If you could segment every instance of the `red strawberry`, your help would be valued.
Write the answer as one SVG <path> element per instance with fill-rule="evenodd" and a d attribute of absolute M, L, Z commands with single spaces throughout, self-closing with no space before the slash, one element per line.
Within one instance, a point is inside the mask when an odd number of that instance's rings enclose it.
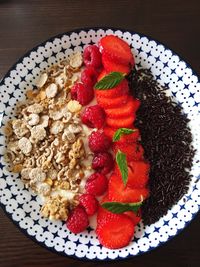
<path fill-rule="evenodd" d="M 96 231 L 99 241 L 103 246 L 112 249 L 116 249 L 121 248 L 128 245 L 132 238 L 134 233 L 134 225 L 132 221 L 128 216 L 121 214 L 115 214 L 115 216 L 103 219 L 98 223 Z"/>
<path fill-rule="evenodd" d="M 97 81 L 100 81 L 103 77 L 107 75 L 107 71 L 104 69 L 103 69 L 97 78 Z"/>
<path fill-rule="evenodd" d="M 95 195 L 87 194 L 82 194 L 79 198 L 80 205 L 83 206 L 87 214 L 88 215 L 90 216 L 95 214 L 98 209 L 98 202 L 94 196 Z"/>
<path fill-rule="evenodd" d="M 118 119 L 120 118 L 106 118 L 106 122 L 109 127 L 114 128 L 129 128 L 133 126 L 133 122 L 135 121 L 135 114 L 131 114 L 130 116 L 124 118 Z"/>
<path fill-rule="evenodd" d="M 103 65 L 107 72 L 114 72 L 112 71 L 120 72 L 126 74 L 128 74 L 130 72 L 130 68 L 129 65 L 126 65 L 118 63 L 115 61 L 114 61 L 107 56 L 107 55 L 103 53 L 102 56 L 102 61 Z"/>
<path fill-rule="evenodd" d="M 108 183 L 108 181 L 105 175 L 95 172 L 97 173 L 93 173 L 95 174 L 90 175 L 86 182 L 85 189 L 88 194 L 92 194 L 96 196 L 100 196 L 100 195 L 104 194 L 107 189 Z"/>
<path fill-rule="evenodd" d="M 105 109 L 105 112 L 108 117 L 113 118 L 118 118 L 127 117 L 133 114 L 134 112 L 134 102 L 133 97 L 130 96 L 127 101 L 126 104 L 123 105 L 123 109 L 122 106 L 120 106 L 116 108 Z"/>
<path fill-rule="evenodd" d="M 106 136 L 108 136 L 111 140 L 113 137 L 113 136 L 115 133 L 117 129 L 114 129 L 110 127 L 107 126 L 103 128 L 103 130 Z"/>
<path fill-rule="evenodd" d="M 135 212 L 129 211 L 123 213 L 128 216 L 133 221 L 134 225 L 137 225 L 141 220 L 141 214 L 140 209 L 137 214 Z"/>
<path fill-rule="evenodd" d="M 113 149 L 115 154 L 116 154 L 118 150 L 126 154 L 127 160 L 128 161 L 134 161 L 143 159 L 144 150 L 142 146 L 140 144 L 136 143 L 121 142 L 117 142 L 113 144 Z"/>
<path fill-rule="evenodd" d="M 125 135 L 125 134 L 121 136 L 119 141 L 115 142 L 118 143 L 133 143 L 137 141 L 137 139 L 138 141 L 140 137 L 140 133 L 138 129 L 133 127 L 129 128 L 134 130 L 134 132 L 133 133 Z"/>
<path fill-rule="evenodd" d="M 112 98 L 120 96 L 127 94 L 129 89 L 127 80 L 124 79 L 122 82 L 115 87 L 110 89 L 104 90 L 97 90 L 96 88 L 95 92 L 97 97 L 104 97 L 108 98 L 112 100 Z"/>
<path fill-rule="evenodd" d="M 141 201 L 141 196 L 144 200 L 145 199 L 148 197 L 149 192 L 147 188 L 137 188 L 139 189 L 132 188 L 128 186 L 125 187 L 122 180 L 121 176 L 115 173 L 113 173 L 109 179 L 108 194 L 110 201 L 125 202 L 123 203 L 137 202 Z"/>
<path fill-rule="evenodd" d="M 115 108 L 121 106 L 122 106 L 127 102 L 128 98 L 128 94 L 125 94 L 117 97 L 111 98 L 110 98 L 99 96 L 96 93 L 96 98 L 98 103 L 104 108 Z"/>
<path fill-rule="evenodd" d="M 149 164 L 147 162 L 141 161 L 128 161 L 128 179 L 127 186 L 131 187 L 132 188 L 142 188 L 146 186 L 148 181 Z M 120 171 L 117 164 L 116 166 L 115 164 L 115 170 L 116 174 L 120 175 Z"/>
<path fill-rule="evenodd" d="M 129 44 L 127 43 L 123 40 L 116 36 L 112 35 L 108 35 L 100 39 L 99 43 L 100 51 L 106 54 L 110 59 L 119 63 L 133 66 L 134 64 L 134 60 L 133 55 L 130 48 Z"/>
<path fill-rule="evenodd" d="M 87 213 L 86 212 L 83 207 L 79 206 L 78 206 L 72 210 L 66 222 L 66 225 L 69 230 L 74 233 L 79 233 L 85 230 L 89 224 L 88 217 Z"/>

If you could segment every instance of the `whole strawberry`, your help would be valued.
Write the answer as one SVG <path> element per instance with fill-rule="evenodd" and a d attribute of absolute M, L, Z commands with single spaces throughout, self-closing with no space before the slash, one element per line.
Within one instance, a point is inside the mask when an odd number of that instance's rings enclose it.
<path fill-rule="evenodd" d="M 105 152 L 110 148 L 111 144 L 112 143 L 110 138 L 104 134 L 104 132 L 100 130 L 96 131 L 94 131 L 90 134 L 89 138 L 89 142 L 88 142 L 90 150 L 96 153 L 101 152 Z"/>

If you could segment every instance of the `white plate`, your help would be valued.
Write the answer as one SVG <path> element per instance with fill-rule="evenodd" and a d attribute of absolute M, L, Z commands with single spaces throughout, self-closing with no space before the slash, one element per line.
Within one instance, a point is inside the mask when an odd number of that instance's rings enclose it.
<path fill-rule="evenodd" d="M 148 251 L 159 246 L 174 236 L 184 228 L 192 219 L 198 211 L 200 206 L 200 182 L 199 178 L 200 170 L 200 131 L 199 127 L 200 119 L 200 84 L 197 77 L 189 66 L 173 52 L 160 43 L 142 35 L 121 30 L 103 29 L 81 29 L 76 31 L 65 33 L 52 38 L 36 47 L 29 52 L 16 63 L 10 70 L 0 84 L 0 124 L 2 123 L 0 134 L 0 154 L 1 158 L 0 169 L 0 195 L 1 205 L 5 212 L 22 231 L 37 242 L 51 250 L 62 254 L 87 259 L 96 259 L 103 260 L 120 259 L 134 256 Z M 194 162 L 191 172 L 193 176 L 188 194 L 184 196 L 186 203 L 182 198 L 167 214 L 154 224 L 144 227 L 142 223 L 136 227 L 134 241 L 127 247 L 117 250 L 110 250 L 105 248 L 100 245 L 93 229 L 91 229 L 82 233 L 77 235 L 70 233 L 62 222 L 52 222 L 41 217 L 39 212 L 40 208 L 40 199 L 25 188 L 18 175 L 8 172 L 6 168 L 6 164 L 2 156 L 5 150 L 5 139 L 3 133 L 3 127 L 6 121 L 13 117 L 16 101 L 25 99 L 25 90 L 34 88 L 34 85 L 41 71 L 46 69 L 69 56 L 74 51 L 82 51 L 84 46 L 91 43 L 97 43 L 100 38 L 108 34 L 115 34 L 122 38 L 130 44 L 136 60 L 136 64 L 146 68 L 150 68 L 154 76 L 162 85 L 167 84 L 170 89 L 168 93 L 176 98 L 191 121 L 190 124 L 194 140 L 193 145 L 197 150 L 195 155 Z"/>

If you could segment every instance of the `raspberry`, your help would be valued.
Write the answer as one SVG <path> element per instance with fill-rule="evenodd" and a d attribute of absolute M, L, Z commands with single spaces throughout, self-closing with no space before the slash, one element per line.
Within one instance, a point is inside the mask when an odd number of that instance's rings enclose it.
<path fill-rule="evenodd" d="M 94 156 L 92 163 L 92 168 L 96 170 L 105 175 L 109 173 L 113 168 L 114 167 L 114 163 L 113 158 L 111 154 L 107 152 L 102 152 L 104 153 L 99 153 Z"/>
<path fill-rule="evenodd" d="M 104 134 L 104 132 L 99 130 L 100 131 L 94 131 L 90 134 L 89 139 L 89 146 L 91 150 L 92 151 L 96 153 L 99 152 L 104 152 L 108 150 L 110 148 L 111 144 L 111 139 Z"/>
<path fill-rule="evenodd" d="M 94 128 L 98 128 L 98 129 L 102 128 L 105 122 L 105 115 L 106 117 L 104 110 L 99 105 L 95 105 L 85 108 L 85 109 L 81 117 L 83 123 L 87 125 L 89 127 Z"/>
<path fill-rule="evenodd" d="M 101 53 L 99 51 L 98 47 L 95 45 L 91 45 L 87 46 L 84 50 L 83 55 L 84 64 L 88 67 L 100 68 L 102 63 L 101 60 Z"/>
<path fill-rule="evenodd" d="M 93 87 L 97 80 L 98 73 L 96 71 L 93 67 L 88 67 L 84 69 L 81 74 L 81 80 L 83 84 L 87 87 Z"/>
<path fill-rule="evenodd" d="M 71 96 L 73 100 L 77 100 L 81 105 L 86 105 L 92 100 L 94 96 L 94 92 L 92 87 L 87 87 L 81 83 L 77 83 L 72 87 L 71 92 Z"/>
<path fill-rule="evenodd" d="M 98 202 L 94 196 L 95 195 L 87 194 L 83 194 L 79 197 L 80 205 L 83 206 L 87 214 L 88 215 L 90 216 L 95 214 L 98 208 Z"/>
<path fill-rule="evenodd" d="M 72 210 L 70 214 L 66 223 L 67 228 L 72 232 L 76 234 L 81 232 L 85 230 L 89 224 L 88 217 L 87 213 L 86 212 L 83 207 L 79 206 L 76 207 L 76 208 Z"/>
<path fill-rule="evenodd" d="M 92 195 L 98 196 L 102 195 L 107 189 L 108 184 L 108 180 L 107 180 L 106 176 L 100 173 L 97 172 L 91 175 L 90 175 L 86 182 L 85 188 L 87 193 L 90 194 L 94 194 Z"/>

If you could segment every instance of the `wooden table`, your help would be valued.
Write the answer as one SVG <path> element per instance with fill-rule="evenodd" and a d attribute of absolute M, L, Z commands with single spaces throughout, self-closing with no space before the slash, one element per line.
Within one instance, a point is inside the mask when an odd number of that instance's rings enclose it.
<path fill-rule="evenodd" d="M 0 0 L 0 79 L 15 61 L 27 51 L 39 43 L 59 33 L 78 28 L 85 27 L 101 26 L 110 27 L 119 27 L 149 35 L 170 47 L 191 64 L 196 72 L 200 74 L 199 64 L 200 60 L 200 39 L 199 22 L 200 4 L 200 0 L 192 0 L 188 1 L 180 0 L 156 1 L 150 0 L 95 0 L 73 0 L 45 0 Z M 0 267 L 17 266 L 35 266 L 39 267 L 44 266 L 69 266 L 102 266 L 114 265 L 127 267 L 128 266 L 160 266 L 192 267 L 199 266 L 200 260 L 200 255 L 199 251 L 200 243 L 200 213 L 196 218 L 183 232 L 163 246 L 151 252 L 135 258 L 121 262 L 113 262 L 105 263 L 88 261 L 84 262 L 61 256 L 50 252 L 36 244 L 21 233 L 4 214 L 0 209 Z"/>

